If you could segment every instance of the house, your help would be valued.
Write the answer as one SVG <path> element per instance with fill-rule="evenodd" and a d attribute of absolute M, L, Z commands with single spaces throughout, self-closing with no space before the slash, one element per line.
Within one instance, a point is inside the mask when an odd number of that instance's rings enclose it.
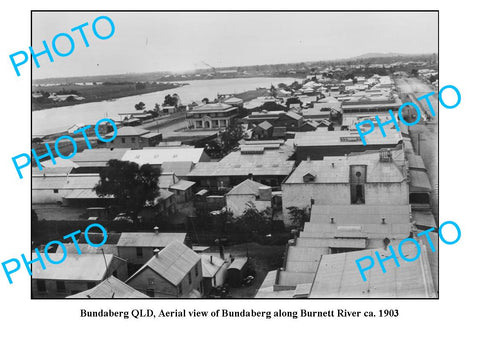
<path fill-rule="evenodd" d="M 166 190 L 174 194 L 175 202 L 178 203 L 182 203 L 187 202 L 193 198 L 193 189 L 195 182 L 190 181 L 178 178 L 174 173 L 162 172 L 159 177 L 159 188 Z"/>
<path fill-rule="evenodd" d="M 79 293 L 68 296 L 66 298 L 77 299 L 145 299 L 150 297 L 140 292 L 129 286 L 115 277 L 114 276 L 110 276 L 92 288 Z"/>
<path fill-rule="evenodd" d="M 105 147 L 112 148 L 138 148 L 149 147 L 157 145 L 162 139 L 162 134 L 154 132 L 140 128 L 132 126 L 125 126 L 118 129 L 116 137 L 113 141 L 107 143 L 103 143 Z M 107 134 L 105 138 L 109 138 L 113 137 L 113 132 Z"/>
<path fill-rule="evenodd" d="M 249 124 L 258 124 L 266 121 L 274 127 L 285 127 L 289 131 L 296 131 L 303 123 L 303 117 L 292 110 L 287 112 L 283 111 L 268 111 L 264 110 L 260 112 L 253 112 L 244 119 Z"/>
<path fill-rule="evenodd" d="M 126 281 L 127 284 L 139 291 L 151 297 L 172 298 L 184 298 L 203 293 L 202 274 L 202 265 L 201 256 L 179 241 L 172 241 L 162 250 L 156 250 L 154 255 L 135 273 Z"/>
<path fill-rule="evenodd" d="M 213 289 L 211 288 L 219 287 L 226 283 L 227 277 L 227 273 L 228 268 L 231 263 L 231 257 L 227 254 L 223 254 L 219 257 L 217 254 L 207 253 L 201 253 L 202 268 L 203 284 L 204 293 L 207 294 Z"/>
<path fill-rule="evenodd" d="M 273 127 L 274 126 L 267 121 L 264 121 L 253 127 L 252 132 L 252 139 L 268 139 L 272 137 Z"/>
<path fill-rule="evenodd" d="M 238 107 L 221 103 L 211 103 L 193 107 L 191 111 L 187 113 L 187 118 L 190 126 L 194 129 L 224 129 L 231 124 L 233 120 L 238 114 Z"/>
<path fill-rule="evenodd" d="M 111 197 L 98 197 L 93 190 L 96 184 L 99 182 L 100 178 L 98 174 L 54 174 L 50 175 L 42 174 L 34 174 L 32 177 L 32 204 L 38 204 L 59 203 L 69 205 L 87 205 L 102 206 L 108 203 Z"/>
<path fill-rule="evenodd" d="M 42 268 L 41 263 L 37 261 L 32 264 L 32 297 L 37 298 L 59 298 L 79 293 L 92 288 L 107 278 L 113 275 L 123 281 L 127 276 L 127 267 L 126 260 L 110 254 L 86 254 L 68 253 L 63 262 L 59 264 L 51 264 L 45 260 L 46 269 Z M 48 255 L 52 261 L 59 262 L 67 254 L 59 253 L 52 253 Z M 36 258 L 37 254 L 32 254 L 32 258 Z"/>
<path fill-rule="evenodd" d="M 155 227 L 155 232 L 125 232 L 121 234 L 117 244 L 118 252 L 119 256 L 126 259 L 130 263 L 138 265 L 143 265 L 152 257 L 154 249 L 162 250 L 167 246 L 174 241 L 184 243 L 185 241 L 186 233 L 161 233 L 158 231 L 158 227 Z"/>
<path fill-rule="evenodd" d="M 233 215 L 233 217 L 240 217 L 245 211 L 245 210 L 251 207 L 255 207 L 260 212 L 272 207 L 272 188 L 261 183 L 248 179 L 247 179 L 234 187 L 225 195 L 226 199 L 226 207 Z"/>

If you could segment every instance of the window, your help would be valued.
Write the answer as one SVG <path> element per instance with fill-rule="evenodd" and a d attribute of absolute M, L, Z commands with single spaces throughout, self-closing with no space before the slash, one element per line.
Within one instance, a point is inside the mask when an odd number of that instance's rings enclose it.
<path fill-rule="evenodd" d="M 44 280 L 37 280 L 37 288 L 39 292 L 45 292 L 46 290 L 46 285 Z"/>
<path fill-rule="evenodd" d="M 141 247 L 137 247 L 136 249 L 136 253 L 137 257 L 141 257 L 139 258 L 143 257 L 143 251 Z"/>
<path fill-rule="evenodd" d="M 154 289 L 152 288 L 147 288 L 146 291 L 146 295 L 150 297 L 154 297 L 155 296 Z"/>
<path fill-rule="evenodd" d="M 132 137 L 131 140 L 132 143 L 136 142 L 135 141 L 135 137 Z"/>
<path fill-rule="evenodd" d="M 123 144 L 124 142 L 125 144 L 125 138 L 121 138 Z"/>
<path fill-rule="evenodd" d="M 199 274 L 198 265 L 196 265 L 195 268 L 195 276 L 198 276 Z"/>
<path fill-rule="evenodd" d="M 188 281 L 190 285 L 192 282 L 191 272 L 188 272 Z"/>
<path fill-rule="evenodd" d="M 58 193 L 60 191 L 57 189 L 53 189 L 53 191 L 54 193 Z"/>
<path fill-rule="evenodd" d="M 87 282 L 87 288 L 90 289 L 95 287 L 95 282 Z"/>
<path fill-rule="evenodd" d="M 202 128 L 203 126 L 203 124 L 201 120 L 197 120 L 199 121 L 196 121 L 196 128 Z"/>
<path fill-rule="evenodd" d="M 340 137 L 340 142 L 357 142 L 361 141 L 361 138 L 360 137 L 352 136 L 350 137 Z"/>
<path fill-rule="evenodd" d="M 65 292 L 65 282 L 63 281 L 56 281 L 56 286 L 57 292 Z"/>

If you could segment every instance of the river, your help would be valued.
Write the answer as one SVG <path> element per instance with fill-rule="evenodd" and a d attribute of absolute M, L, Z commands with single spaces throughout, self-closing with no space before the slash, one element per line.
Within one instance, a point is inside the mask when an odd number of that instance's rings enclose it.
<path fill-rule="evenodd" d="M 218 93 L 240 93 L 250 90 L 254 90 L 259 87 L 264 87 L 268 88 L 273 84 L 284 83 L 289 84 L 297 79 L 292 78 L 240 78 L 226 79 L 196 80 L 186 81 L 187 85 L 178 88 L 138 95 L 125 97 L 107 101 L 86 103 L 69 106 L 41 110 L 32 112 L 32 125 L 33 135 L 41 135 L 65 131 L 75 123 L 94 124 L 101 118 L 108 117 L 115 120 L 119 119 L 118 113 L 135 112 L 134 105 L 141 101 L 145 103 L 147 109 L 153 109 L 156 102 L 162 104 L 165 96 L 168 94 L 178 93 L 183 104 L 188 104 L 194 101 L 199 102 L 206 97 L 211 100 L 215 98 Z"/>

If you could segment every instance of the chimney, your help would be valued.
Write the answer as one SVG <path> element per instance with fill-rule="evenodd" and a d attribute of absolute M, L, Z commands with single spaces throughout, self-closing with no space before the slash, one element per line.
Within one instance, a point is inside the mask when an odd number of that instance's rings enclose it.
<path fill-rule="evenodd" d="M 310 162 L 311 160 L 311 159 L 310 155 L 307 155 L 307 162 Z"/>
<path fill-rule="evenodd" d="M 213 257 L 211 254 L 210 259 L 210 263 L 213 264 Z"/>
<path fill-rule="evenodd" d="M 333 216 L 332 218 L 331 216 L 330 221 L 331 219 L 330 223 L 333 224 L 335 223 L 334 220 Z"/>
<path fill-rule="evenodd" d="M 251 173 L 248 174 L 248 179 L 251 180 L 253 180 L 253 174 Z"/>
<path fill-rule="evenodd" d="M 386 237 L 383 241 L 384 245 L 384 249 L 387 250 L 387 248 L 390 243 L 390 239 Z"/>
<path fill-rule="evenodd" d="M 159 228 L 160 227 L 156 226 L 153 228 L 156 235 L 157 234 L 159 233 Z"/>
<path fill-rule="evenodd" d="M 385 222 L 385 218 L 382 218 L 382 224 L 383 224 L 387 223 Z"/>
<path fill-rule="evenodd" d="M 154 252 L 154 256 L 157 257 L 158 257 L 158 253 L 161 251 L 157 248 L 155 248 L 153 252 Z"/>
<path fill-rule="evenodd" d="M 335 163 L 332 162 L 331 164 L 333 169 L 335 167 Z"/>
<path fill-rule="evenodd" d="M 221 259 L 224 260 L 224 249 L 223 245 L 220 245 L 219 247 L 219 251 Z"/>

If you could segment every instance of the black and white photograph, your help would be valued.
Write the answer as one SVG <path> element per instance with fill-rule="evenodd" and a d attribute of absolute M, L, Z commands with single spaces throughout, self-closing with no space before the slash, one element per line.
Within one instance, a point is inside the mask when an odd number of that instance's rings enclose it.
<path fill-rule="evenodd" d="M 44 261 L 31 261 L 31 299 L 347 299 L 406 298 L 439 299 L 439 89 L 452 92 L 439 86 L 439 11 L 32 11 L 31 88 L 32 153 L 29 167 L 21 157 L 13 161 L 19 175 L 28 177 L 27 168 L 31 167 L 31 231 L 32 259 L 41 256 Z M 14 57 L 16 73 L 27 72 L 20 55 Z"/>

